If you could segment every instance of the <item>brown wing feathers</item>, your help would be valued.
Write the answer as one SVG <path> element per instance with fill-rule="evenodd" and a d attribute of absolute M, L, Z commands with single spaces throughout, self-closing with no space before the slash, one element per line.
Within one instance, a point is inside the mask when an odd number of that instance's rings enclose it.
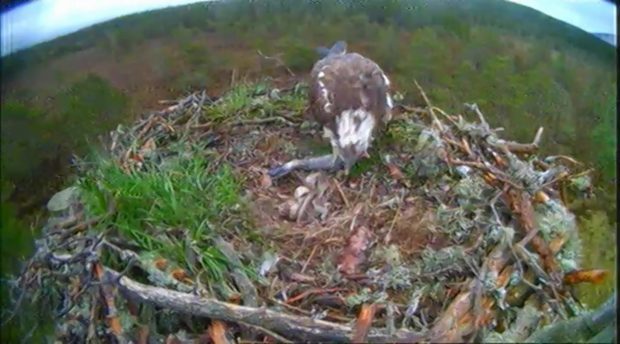
<path fill-rule="evenodd" d="M 311 72 L 311 82 L 309 102 L 310 115 L 319 123 L 333 130 L 335 117 L 345 110 L 363 108 L 374 114 L 378 119 L 383 118 L 386 112 L 387 93 L 389 89 L 384 73 L 376 63 L 356 53 L 349 53 L 344 55 L 329 56 L 317 62 Z"/>

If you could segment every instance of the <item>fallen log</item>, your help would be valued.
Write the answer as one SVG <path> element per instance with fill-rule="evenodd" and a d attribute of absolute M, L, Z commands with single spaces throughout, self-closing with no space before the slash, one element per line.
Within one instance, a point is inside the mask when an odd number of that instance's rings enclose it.
<path fill-rule="evenodd" d="M 311 318 L 286 314 L 263 308 L 240 306 L 210 298 L 205 298 L 190 294 L 162 288 L 150 286 L 137 282 L 110 269 L 106 269 L 106 281 L 116 284 L 121 293 L 129 299 L 161 307 L 181 313 L 214 319 L 245 324 L 258 328 L 263 328 L 284 337 L 298 341 L 319 342 L 351 342 L 354 330 L 350 327 Z M 424 335 L 408 331 L 397 331 L 393 337 L 375 330 L 368 333 L 367 340 L 374 342 L 417 342 L 424 339 Z"/>

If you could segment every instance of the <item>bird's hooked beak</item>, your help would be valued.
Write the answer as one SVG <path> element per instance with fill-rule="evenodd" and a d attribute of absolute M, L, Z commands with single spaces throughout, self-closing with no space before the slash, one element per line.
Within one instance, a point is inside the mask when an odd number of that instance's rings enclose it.
<path fill-rule="evenodd" d="M 346 149 L 338 149 L 338 153 L 339 159 L 342 163 L 341 167 L 343 172 L 344 172 L 345 176 L 349 175 L 352 168 L 356 163 L 359 160 L 363 158 L 371 158 L 366 149 L 360 152 L 350 148 Z"/>
<path fill-rule="evenodd" d="M 352 168 L 356 162 L 357 159 L 346 159 L 342 162 L 344 162 L 344 166 L 343 171 L 344 169 L 345 176 L 347 176 L 349 175 Z"/>
<path fill-rule="evenodd" d="M 349 176 L 351 168 L 352 168 L 353 164 L 354 163 L 346 162 L 345 161 L 344 172 L 345 176 Z"/>

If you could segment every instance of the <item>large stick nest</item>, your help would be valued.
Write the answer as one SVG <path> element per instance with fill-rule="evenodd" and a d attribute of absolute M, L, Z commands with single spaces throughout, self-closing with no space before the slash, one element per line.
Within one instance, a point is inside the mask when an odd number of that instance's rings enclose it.
<path fill-rule="evenodd" d="M 587 173 L 571 171 L 581 165 L 568 157 L 538 158 L 537 153 L 542 127 L 531 144 L 521 144 L 500 139 L 499 130 L 491 128 L 476 105 L 466 105 L 466 114 L 450 115 L 431 105 L 420 87 L 426 107 L 399 106 L 399 114 L 379 140 L 369 161 L 359 163 L 349 178 L 321 173 L 296 173 L 280 180 L 270 180 L 265 171 L 275 163 L 329 149 L 320 139 L 319 129 L 303 120 L 304 85 L 278 90 L 261 85 L 238 87 L 219 99 L 210 99 L 204 91 L 192 94 L 161 111 L 149 113 L 133 125 L 112 132 L 104 155 L 95 162 L 81 163 L 78 184 L 53 197 L 53 213 L 37 243 L 37 251 L 16 280 L 16 310 L 25 299 L 57 309 L 57 338 L 65 342 L 132 341 L 144 343 L 165 339 L 183 342 L 272 341 L 449 341 L 523 341 L 537 328 L 581 312 L 581 307 L 572 295 L 569 284 L 600 278 L 601 271 L 578 271 L 580 246 L 574 217 L 563 204 L 568 188 L 588 191 Z M 229 166 L 239 198 L 236 202 L 199 219 L 200 231 L 151 217 L 123 219 L 129 203 L 121 198 L 122 190 L 110 188 L 103 165 L 135 178 L 169 171 L 166 166 L 198 157 L 206 164 L 183 177 L 211 180 L 221 166 Z M 200 209 L 219 202 L 217 184 L 207 184 L 204 190 L 178 189 L 170 195 L 193 194 Z M 85 190 L 102 190 L 97 209 Z M 129 220 L 142 227 L 126 229 Z M 157 207 L 160 200 L 153 196 L 152 207 Z"/>

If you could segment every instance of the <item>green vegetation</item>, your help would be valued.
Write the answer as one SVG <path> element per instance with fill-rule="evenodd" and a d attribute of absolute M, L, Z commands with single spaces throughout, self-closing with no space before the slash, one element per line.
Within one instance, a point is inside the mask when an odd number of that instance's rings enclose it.
<path fill-rule="evenodd" d="M 101 224 L 100 229 L 112 226 L 118 230 L 118 235 L 137 245 L 141 249 L 179 263 L 182 268 L 193 270 L 194 266 L 186 260 L 187 249 L 196 249 L 200 254 L 200 264 L 212 279 L 220 279 L 223 262 L 223 257 L 213 246 L 208 244 L 214 232 L 221 231 L 221 222 L 239 201 L 239 186 L 229 167 L 225 165 L 217 165 L 214 159 L 206 159 L 197 149 L 181 152 L 176 158 L 161 165 L 148 166 L 145 171 L 124 172 L 113 160 L 99 159 L 95 168 L 89 169 L 90 173 L 83 177 L 79 184 L 89 213 L 95 216 L 101 216 L 108 212 L 108 203 L 114 200 L 116 209 L 115 216 Z M 176 228 L 182 235 L 176 236 L 172 233 Z"/>
<path fill-rule="evenodd" d="M 132 15 L 92 27 L 2 59 L 2 194 L 13 194 L 10 200 L 20 209 L 42 204 L 50 189 L 61 185 L 56 176 L 67 174 L 69 152 L 83 153 L 86 142 L 147 109 L 158 107 L 155 100 L 171 97 L 195 88 L 206 88 L 212 96 L 229 87 L 235 69 L 236 80 L 266 76 L 278 77 L 289 76 L 284 69 L 257 56 L 256 49 L 269 56 L 277 56 L 298 75 L 305 75 L 316 58 L 311 49 L 342 39 L 347 40 L 351 49 L 368 55 L 381 64 L 407 102 L 422 104 L 412 80 L 420 81 L 433 102 L 452 113 L 463 112 L 462 101 L 476 102 L 492 125 L 506 127 L 505 137 L 530 142 L 538 126 L 544 126 L 543 152 L 557 154 L 568 154 L 597 168 L 597 199 L 587 206 L 605 212 L 610 219 L 615 214 L 616 76 L 616 49 L 580 30 L 531 10 L 505 1 L 485 0 L 456 1 L 390 0 L 386 1 L 276 0 L 250 1 L 234 0 L 223 2 L 209 2 Z M 588 249 L 595 256 L 615 245 L 615 223 L 602 222 L 605 227 L 582 225 L 582 231 L 602 231 L 610 240 Z M 129 180 L 107 181 L 108 187 L 126 184 Z M 227 110 L 244 108 L 237 103 L 247 99 L 241 96 Z M 138 175 L 140 185 L 156 181 Z M 149 93 L 150 88 L 164 89 L 165 93 Z M 302 111 L 304 103 L 299 101 L 293 111 Z M 605 298 L 595 297 L 590 303 L 594 305 Z M 190 167 L 178 166 L 181 171 Z"/>
<path fill-rule="evenodd" d="M 580 218 L 579 225 L 581 230 L 580 237 L 583 246 L 594 250 L 598 250 L 598 254 L 593 254 L 585 255 L 580 263 L 584 266 L 596 267 L 607 270 L 610 274 L 610 279 L 616 280 L 617 276 L 616 262 L 617 250 L 616 246 L 609 246 L 607 242 L 615 236 L 614 230 L 616 226 L 613 219 L 611 219 L 602 211 L 591 211 Z M 602 287 L 594 288 L 590 285 L 586 284 L 578 286 L 579 295 L 590 295 L 582 301 L 593 307 L 594 306 L 605 300 L 609 295 L 613 294 L 615 288 L 614 284 L 608 283 Z"/>
<path fill-rule="evenodd" d="M 53 158 L 54 154 L 53 144 L 53 140 L 46 140 L 44 115 L 42 110 L 36 108 L 28 107 L 19 103 L 8 101 L 2 103 L 1 114 L 2 112 L 2 146 L 1 165 L 3 180 L 24 177 L 36 172 L 37 165 L 42 161 Z M 10 191 L 9 186 L 5 184 L 3 187 L 3 194 Z"/>
<path fill-rule="evenodd" d="M 15 206 L 4 199 L 5 193 L 3 189 L 3 197 L 1 205 L 0 230 L 0 247 L 2 254 L 1 269 L 2 273 L 0 287 L 0 306 L 4 315 L 13 310 L 11 299 L 15 295 L 9 291 L 9 284 L 5 281 L 12 276 L 17 275 L 16 267 L 21 265 L 23 261 L 29 258 L 35 236 L 28 223 L 17 217 Z M 46 310 L 42 310 L 33 305 L 25 304 L 22 313 L 17 315 L 18 319 L 24 319 L 23 314 L 28 321 L 19 321 L 16 327 L 15 323 L 3 324 L 0 330 L 0 341 L 8 343 L 23 339 L 25 334 L 31 335 L 30 339 L 34 342 L 43 342 L 43 337 L 46 333 L 50 333 L 54 330 L 49 321 L 52 315 Z M 34 327 L 33 321 L 37 321 Z"/>
<path fill-rule="evenodd" d="M 10 271 L 18 262 L 27 257 L 24 253 L 32 246 L 32 234 L 27 226 L 16 218 L 15 209 L 10 203 L 2 201 L 0 234 L 3 239 L 0 244 L 0 248 L 7 259 L 3 259 L 1 265 L 2 271 Z"/>
<path fill-rule="evenodd" d="M 61 90 L 47 104 L 46 108 L 26 104 L 13 100 L 4 101 L 1 105 L 2 121 L 2 150 L 1 165 L 3 192 L 9 192 L 17 185 L 31 184 L 27 190 L 35 191 L 46 183 L 54 175 L 49 175 L 50 171 L 55 172 L 63 163 L 61 159 L 68 161 L 70 152 L 81 154 L 85 153 L 85 144 L 96 135 L 111 129 L 125 119 L 125 111 L 127 104 L 127 97 L 113 88 L 103 79 L 94 75 L 90 75 L 70 85 L 67 89 Z"/>
<path fill-rule="evenodd" d="M 172 333 L 202 334 L 217 314 L 176 311 L 175 301 L 133 304 L 126 301 L 141 299 L 127 289 L 130 280 L 200 296 L 202 301 L 217 300 L 240 303 L 250 311 L 262 306 L 270 308 L 271 314 L 280 314 L 282 292 L 306 315 L 329 310 L 339 315 L 339 328 L 347 328 L 363 303 L 380 302 L 398 303 L 399 312 L 404 313 L 406 303 L 423 302 L 429 313 L 428 325 L 405 317 L 394 319 L 402 328 L 439 341 L 453 341 L 471 334 L 474 316 L 449 311 L 454 308 L 467 310 L 476 285 L 475 272 L 486 269 L 481 295 L 493 297 L 500 306 L 490 305 L 510 325 L 523 305 L 505 295 L 522 295 L 531 291 L 515 288 L 525 279 L 538 285 L 543 283 L 527 273 L 544 275 L 536 258 L 519 263 L 505 259 L 526 233 L 514 224 L 522 221 L 516 211 L 531 203 L 525 192 L 517 190 L 493 210 L 487 206 L 503 185 L 489 185 L 478 171 L 464 175 L 450 171 L 441 157 L 474 160 L 463 149 L 447 148 L 449 143 L 468 138 L 471 149 L 481 159 L 492 161 L 486 150 L 499 138 L 478 123 L 458 124 L 444 120 L 441 134 L 429 118 L 406 111 L 374 145 L 371 158 L 357 165 L 351 180 L 333 183 L 326 174 L 273 180 L 265 175 L 265 161 L 286 160 L 303 154 L 305 140 L 312 140 L 312 127 L 298 115 L 308 96 L 302 82 L 285 89 L 275 89 L 270 82 L 239 84 L 214 101 L 206 101 L 198 91 L 185 99 L 180 106 L 139 119 L 131 125 L 119 125 L 110 135 L 112 143 L 103 153 L 98 145 L 87 159 L 78 162 L 79 171 L 71 187 L 55 195 L 49 205 L 53 213 L 38 238 L 37 253 L 28 263 L 28 275 L 14 292 L 25 291 L 25 299 L 39 307 L 52 310 L 55 335 L 58 341 L 82 342 L 93 335 L 105 343 L 111 335 L 133 339 L 146 325 L 149 339 L 158 342 Z M 534 207 L 532 220 L 538 224 L 542 240 L 567 239 L 554 257 L 562 272 L 574 267 L 580 250 L 575 219 L 557 199 Z M 532 165 L 517 170 L 518 163 L 504 169 L 496 174 L 516 184 L 536 179 L 533 189 L 544 183 Z M 238 320 L 232 311 L 227 323 L 251 321 L 290 339 L 300 339 L 287 328 L 273 329 L 290 319 L 271 320 L 247 315 Z M 101 271 L 123 271 L 122 295 L 99 283 Z M 312 302 L 317 284 L 326 292 L 338 288 L 344 304 Z M 426 166 L 426 171 L 411 168 L 403 179 L 379 160 L 391 154 L 398 169 L 408 169 L 406 165 Z M 560 310 L 553 309 L 551 319 L 560 313 L 580 311 L 572 296 L 566 296 Z M 367 275 L 363 284 L 342 275 L 359 269 Z M 41 321 L 22 313 L 15 329 Z M 299 322 L 298 331 L 318 336 L 325 332 Z M 557 301 L 550 290 L 540 288 L 542 302 Z M 368 256 L 347 262 L 352 249 Z M 16 329 L 4 339 L 9 343 L 21 336 Z M 515 271 L 509 280 L 497 278 L 502 271 Z M 458 296 L 448 290 L 455 283 L 463 286 Z M 525 255 L 540 251 L 528 246 L 519 250 Z M 450 331 L 445 325 L 459 322 L 466 324 Z M 203 308 L 209 312 L 227 307 L 222 304 Z M 515 337 L 525 339 L 538 324 Z M 535 315 L 547 310 L 540 307 L 532 307 Z M 357 249 L 376 237 L 372 246 Z M 380 313 L 376 320 L 384 321 L 386 314 Z M 108 313 L 112 301 L 115 313 Z M 581 178 L 575 184 L 586 185 Z"/>
<path fill-rule="evenodd" d="M 70 147 L 75 147 L 84 143 L 85 138 L 93 137 L 93 135 L 107 131 L 113 128 L 126 117 L 125 110 L 128 104 L 127 96 L 115 89 L 105 80 L 93 74 L 90 74 L 72 84 L 66 89 L 61 91 L 55 98 L 52 105 L 53 117 L 58 121 L 62 121 L 62 125 L 58 123 L 49 123 L 51 127 L 63 129 L 58 134 L 64 136 L 61 142 Z"/>

